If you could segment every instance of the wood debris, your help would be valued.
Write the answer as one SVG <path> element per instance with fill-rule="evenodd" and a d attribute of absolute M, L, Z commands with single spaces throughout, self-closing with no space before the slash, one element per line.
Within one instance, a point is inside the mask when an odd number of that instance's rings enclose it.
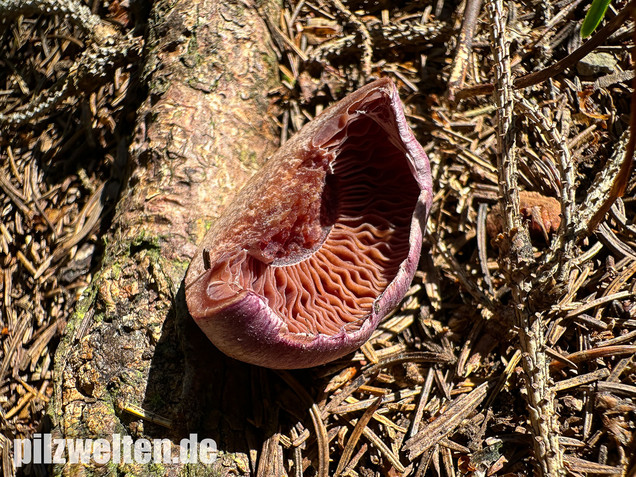
<path fill-rule="evenodd" d="M 405 2 L 287 0 L 280 18 L 266 18 L 277 49 L 281 84 L 268 92 L 278 109 L 282 143 L 335 100 L 377 76 L 388 75 L 398 84 L 409 120 L 431 160 L 435 192 L 421 268 L 405 301 L 358 352 L 318 369 L 277 373 L 260 370 L 251 384 L 253 409 L 245 439 L 246 457 L 237 466 L 244 475 L 328 476 L 535 475 L 536 469 L 555 468 L 575 474 L 627 475 L 636 469 L 634 449 L 636 422 L 636 227 L 634 223 L 636 186 L 628 152 L 632 67 L 628 2 L 616 2 L 614 13 L 592 39 L 580 45 L 577 26 L 583 18 L 585 3 L 575 0 L 556 2 Z M 37 119 L 0 134 L 0 311 L 2 426 L 0 437 L 4 475 L 11 475 L 9 447 L 11 436 L 32 436 L 38 427 L 51 394 L 52 356 L 64 326 L 100 259 L 101 244 L 123 176 L 130 122 L 135 112 L 138 65 L 125 55 L 99 86 L 38 113 Z M 0 41 L 0 113 L 23 112 L 42 90 L 52 91 L 81 59 L 90 37 L 66 18 L 26 16 L 8 26 Z M 614 57 L 617 71 L 597 77 L 579 77 L 575 67 L 581 56 L 598 48 Z M 538 417 L 552 419 L 556 426 L 553 440 L 564 458 L 547 466 L 550 456 L 537 455 Z M 130 33 L 134 15 L 125 2 L 94 3 L 102 21 L 108 18 Z M 529 228 L 540 237 L 525 244 L 529 266 L 501 267 L 515 250 L 510 241 Z M 519 189 L 508 188 L 503 210 L 500 202 L 498 158 L 518 165 L 513 175 Z M 151 427 L 170 428 L 172 419 L 128 403 L 122 409 Z M 521 269 L 527 324 L 514 315 L 518 293 L 510 276 Z M 533 386 L 550 398 L 549 416 L 538 416 Z M 497 245 L 487 239 L 503 236 Z"/>

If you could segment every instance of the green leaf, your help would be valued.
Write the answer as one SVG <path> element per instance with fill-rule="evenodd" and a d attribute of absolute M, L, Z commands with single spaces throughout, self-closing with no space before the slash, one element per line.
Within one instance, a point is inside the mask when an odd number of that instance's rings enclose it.
<path fill-rule="evenodd" d="M 598 26 L 603 18 L 611 0 L 593 0 L 591 7 L 587 13 L 580 30 L 581 38 L 586 38 L 591 35 Z"/>

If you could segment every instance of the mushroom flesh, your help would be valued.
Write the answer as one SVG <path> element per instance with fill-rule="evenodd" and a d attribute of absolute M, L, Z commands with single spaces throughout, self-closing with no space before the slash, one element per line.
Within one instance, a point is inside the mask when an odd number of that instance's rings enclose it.
<path fill-rule="evenodd" d="M 423 232 L 433 196 L 428 158 L 407 124 L 396 87 L 390 79 L 383 78 L 361 88 L 327 109 L 281 147 L 239 193 L 209 230 L 192 261 L 185 280 L 188 311 L 211 341 L 227 355 L 246 362 L 270 368 L 304 368 L 326 363 L 354 351 L 368 339 L 382 318 L 398 304 L 410 285 L 419 261 Z"/>

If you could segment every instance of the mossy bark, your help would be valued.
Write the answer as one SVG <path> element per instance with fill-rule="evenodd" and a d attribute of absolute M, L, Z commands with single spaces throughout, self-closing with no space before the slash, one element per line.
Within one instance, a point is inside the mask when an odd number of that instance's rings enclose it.
<path fill-rule="evenodd" d="M 141 106 L 130 150 L 130 171 L 110 232 L 103 265 L 69 323 L 56 357 L 55 389 L 49 412 L 55 436 L 110 439 L 114 435 L 170 439 L 175 444 L 195 431 L 199 439 L 212 438 L 224 452 L 213 465 L 153 464 L 57 465 L 55 475 L 104 475 L 123 472 L 132 475 L 247 475 L 255 464 L 249 460 L 245 428 L 248 395 L 239 388 L 255 371 L 220 355 L 202 335 L 184 310 L 182 280 L 196 246 L 233 193 L 249 178 L 275 149 L 277 143 L 266 92 L 276 86 L 276 57 L 270 45 L 264 16 L 276 20 L 280 6 L 277 0 L 250 1 L 162 0 L 155 3 L 150 20 L 143 80 L 148 86 L 147 100 Z M 142 419 L 130 412 L 135 406 L 162 417 Z"/>

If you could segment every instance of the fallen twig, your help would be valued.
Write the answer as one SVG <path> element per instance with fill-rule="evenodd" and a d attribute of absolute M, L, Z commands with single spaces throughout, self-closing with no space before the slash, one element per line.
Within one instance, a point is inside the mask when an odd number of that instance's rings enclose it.
<path fill-rule="evenodd" d="M 529 74 L 515 79 L 513 85 L 514 89 L 522 89 L 542 82 L 557 75 L 569 67 L 574 66 L 577 62 L 603 43 L 607 38 L 623 25 L 629 16 L 635 2 L 633 0 L 628 4 L 617 15 L 580 47 L 569 55 L 556 63 L 540 71 Z M 495 85 L 491 83 L 465 88 L 457 92 L 456 97 L 459 100 L 474 96 L 489 94 L 493 92 Z"/>

